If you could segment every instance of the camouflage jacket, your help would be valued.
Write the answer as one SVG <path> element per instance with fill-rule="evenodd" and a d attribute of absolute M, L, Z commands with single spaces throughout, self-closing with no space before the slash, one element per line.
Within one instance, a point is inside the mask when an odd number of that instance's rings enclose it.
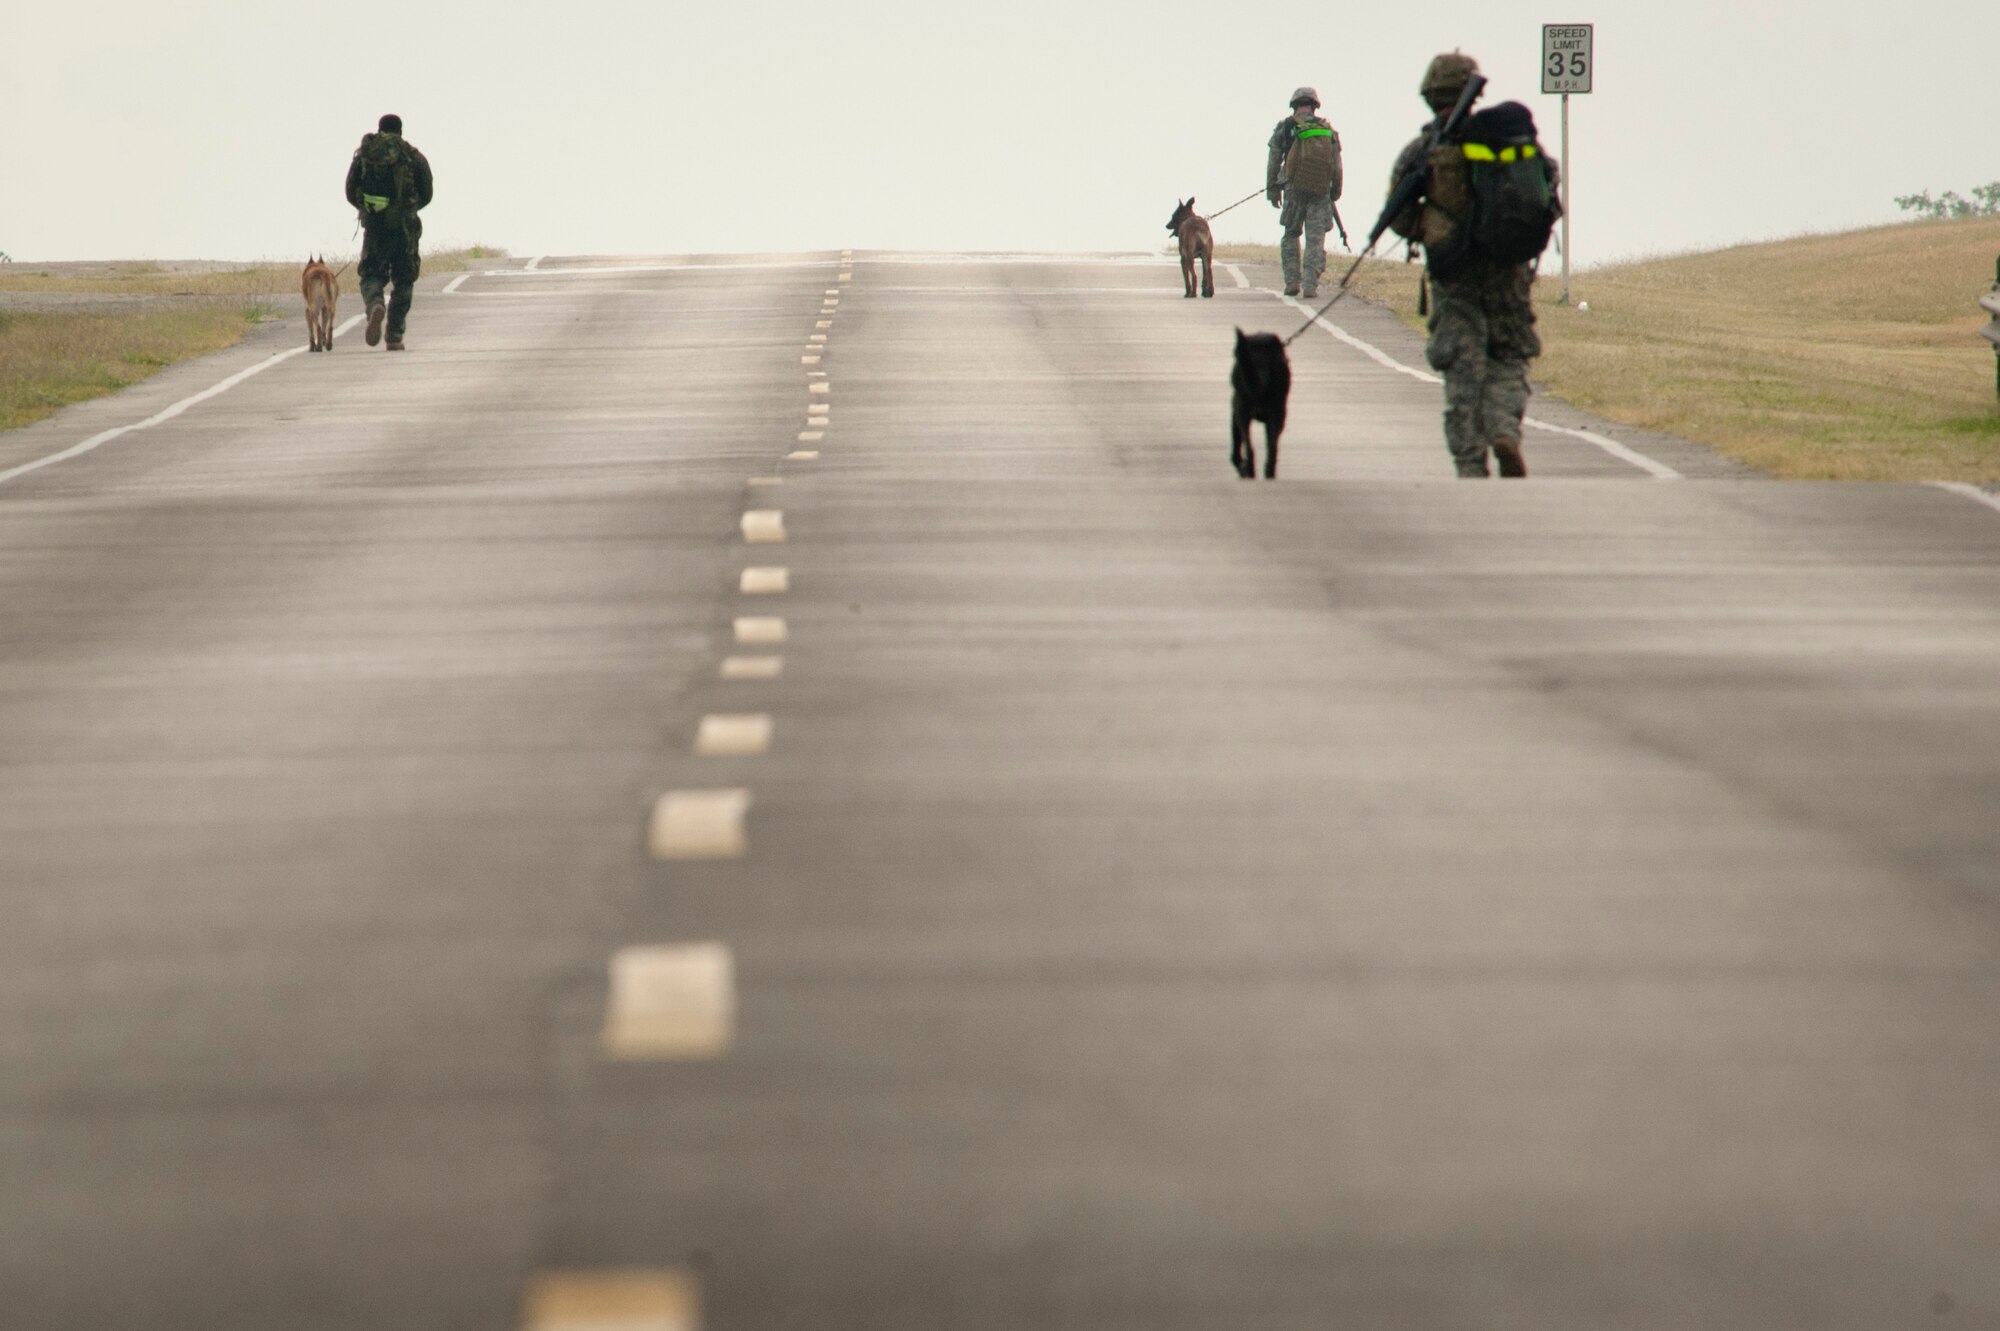
<path fill-rule="evenodd" d="M 1267 146 L 1266 195 L 1275 196 L 1283 185 L 1282 177 L 1284 163 L 1299 124 L 1293 117 L 1288 116 L 1277 123 Z M 1338 201 L 1342 195 L 1343 187 L 1340 146 L 1338 134 L 1324 118 L 1315 117 L 1307 123 L 1333 132 L 1334 144 L 1334 177 L 1328 194 L 1331 200 Z"/>
<path fill-rule="evenodd" d="M 402 146 L 409 160 L 417 197 L 410 203 L 409 211 L 412 215 L 420 211 L 432 201 L 434 186 L 432 171 L 425 156 L 413 145 L 403 139 Z M 362 216 L 365 223 L 371 216 L 364 206 L 362 190 L 363 154 L 370 139 L 377 136 L 367 134 L 353 156 L 346 178 L 345 191 L 347 200 Z"/>

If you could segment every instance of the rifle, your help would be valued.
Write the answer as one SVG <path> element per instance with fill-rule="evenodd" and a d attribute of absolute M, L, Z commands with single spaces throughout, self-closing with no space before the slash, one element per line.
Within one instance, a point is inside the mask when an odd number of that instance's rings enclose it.
<path fill-rule="evenodd" d="M 1351 252 L 1351 246 L 1336 202 L 1331 205 L 1333 220 L 1339 235 L 1343 248 Z"/>
<path fill-rule="evenodd" d="M 1365 259 L 1370 256 L 1395 217 L 1423 197 L 1429 185 L 1429 161 L 1427 153 L 1410 172 L 1397 181 L 1368 237 L 1367 245 L 1342 277 L 1337 292 L 1293 334 L 1284 341 L 1287 346 L 1315 323 L 1348 293 L 1350 281 Z M 1482 93 L 1487 83 L 1485 76 L 1474 73 L 1433 140 L 1433 144 L 1452 141 L 1473 104 Z"/>

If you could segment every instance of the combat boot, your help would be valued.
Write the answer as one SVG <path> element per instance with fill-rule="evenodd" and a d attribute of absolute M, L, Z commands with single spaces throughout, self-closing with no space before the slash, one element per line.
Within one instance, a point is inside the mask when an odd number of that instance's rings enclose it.
<path fill-rule="evenodd" d="M 1316 285 L 1309 284 L 1304 286 L 1300 294 L 1303 299 L 1308 300 L 1316 299 L 1318 295 L 1318 289 Z"/>
<path fill-rule="evenodd" d="M 366 344 L 372 348 L 382 340 L 383 327 L 386 317 L 386 303 L 378 297 L 368 303 L 365 337 Z"/>
<path fill-rule="evenodd" d="M 1289 283 L 1285 286 L 1283 294 L 1289 297 L 1297 297 L 1300 293 L 1300 288 L 1298 284 L 1294 283 Z"/>
<path fill-rule="evenodd" d="M 1499 476 L 1503 478 L 1525 478 L 1527 474 L 1520 441 L 1516 439 L 1495 439 L 1491 446 L 1494 458 L 1497 464 Z"/>
<path fill-rule="evenodd" d="M 1477 460 L 1455 460 L 1456 476 L 1461 479 L 1474 478 L 1484 479 L 1489 477 L 1486 461 L 1483 457 Z"/>
<path fill-rule="evenodd" d="M 399 338 L 391 338 L 386 344 L 386 350 L 391 351 L 401 351 L 405 350 L 405 343 Z"/>

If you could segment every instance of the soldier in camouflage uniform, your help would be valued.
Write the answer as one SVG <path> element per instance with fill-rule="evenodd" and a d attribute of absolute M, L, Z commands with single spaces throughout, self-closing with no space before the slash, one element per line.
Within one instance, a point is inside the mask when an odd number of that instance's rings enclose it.
<path fill-rule="evenodd" d="M 402 121 L 394 114 L 381 116 L 376 134 L 365 135 L 353 158 L 346 179 L 346 197 L 360 215 L 364 238 L 357 274 L 368 314 L 365 342 L 372 347 L 381 340 L 386 315 L 388 351 L 403 351 L 406 325 L 420 268 L 421 211 L 433 198 L 433 176 L 424 154 L 401 138 Z M 384 291 L 394 283 L 385 307 Z"/>
<path fill-rule="evenodd" d="M 1489 450 L 1501 477 L 1525 477 L 1521 426 L 1530 394 L 1528 363 L 1542 352 L 1530 296 L 1535 273 L 1532 264 L 1497 264 L 1475 257 L 1466 269 L 1447 279 L 1430 273 L 1431 308 L 1426 359 L 1444 378 L 1444 433 L 1459 477 L 1487 477 Z M 1420 91 L 1436 118 L 1398 154 L 1390 187 L 1425 162 L 1442 124 L 1478 67 L 1472 58 L 1456 52 L 1436 56 L 1426 71 Z M 1437 237 L 1431 229 L 1440 226 L 1434 198 L 1392 220 L 1396 233 L 1419 243 Z M 1433 194 L 1442 187 L 1434 175 Z"/>
<path fill-rule="evenodd" d="M 1313 298 L 1325 266 L 1325 236 L 1333 226 L 1333 209 L 1343 190 L 1339 135 L 1317 113 L 1321 102 L 1313 87 L 1299 87 L 1291 97 L 1292 114 L 1277 124 L 1268 144 L 1266 194 L 1272 205 L 1281 209 L 1281 259 L 1286 295 Z M 1301 152 L 1301 141 L 1321 140 L 1317 154 Z M 1328 179 L 1325 147 L 1331 144 L 1331 171 Z M 1293 172 L 1308 173 L 1295 182 L 1287 177 Z"/>

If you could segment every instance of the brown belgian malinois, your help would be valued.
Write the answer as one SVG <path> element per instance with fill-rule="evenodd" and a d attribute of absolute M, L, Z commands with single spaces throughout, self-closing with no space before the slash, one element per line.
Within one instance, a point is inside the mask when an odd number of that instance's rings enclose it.
<path fill-rule="evenodd" d="M 309 352 L 331 351 L 338 291 L 337 276 L 325 264 L 322 258 L 314 257 L 305 264 L 302 273 L 302 287 L 309 333 Z"/>
<path fill-rule="evenodd" d="M 1195 264 L 1198 257 L 1202 267 L 1202 280 L 1199 294 L 1203 297 L 1213 297 L 1213 240 L 1209 223 L 1193 211 L 1194 199 L 1190 198 L 1178 205 L 1165 229 L 1178 237 L 1180 261 L 1187 299 L 1196 297 Z"/>

